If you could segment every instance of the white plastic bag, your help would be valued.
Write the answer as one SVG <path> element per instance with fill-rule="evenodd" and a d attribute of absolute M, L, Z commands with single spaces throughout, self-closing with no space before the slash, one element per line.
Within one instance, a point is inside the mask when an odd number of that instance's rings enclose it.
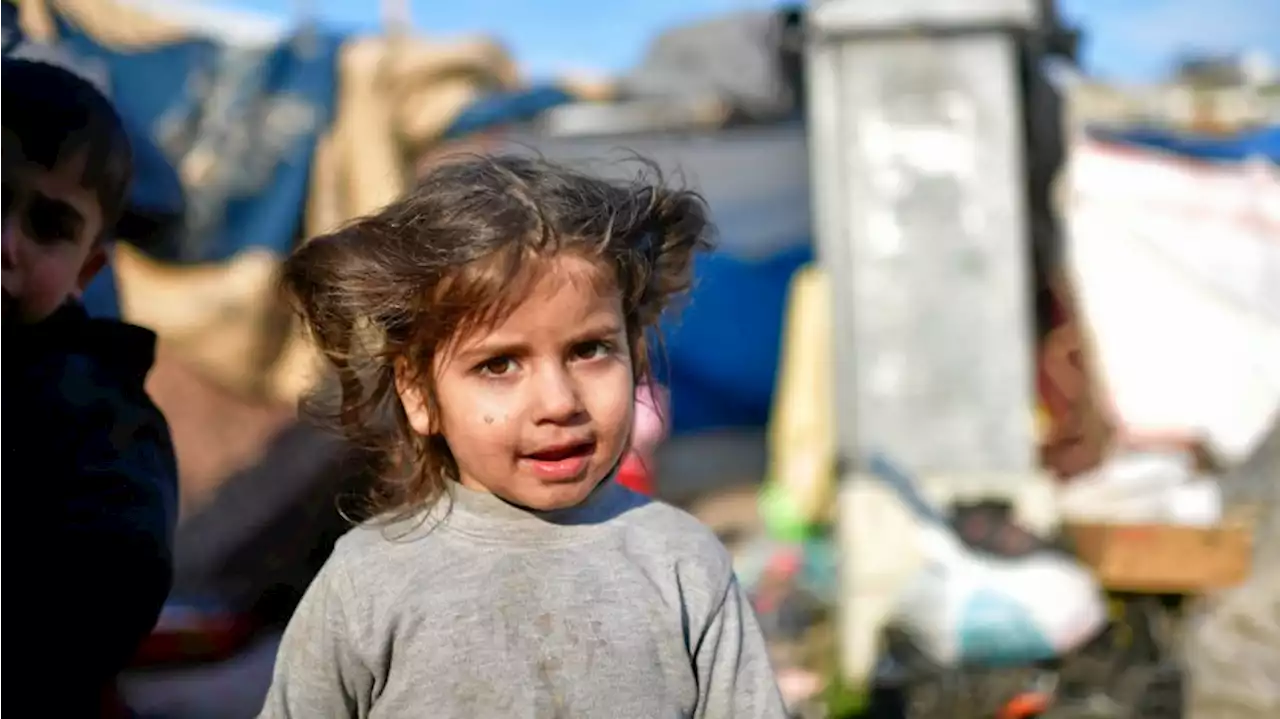
<path fill-rule="evenodd" d="M 1187 452 L 1171 453 L 1120 453 L 1112 455 L 1102 465 L 1062 486 L 1058 494 L 1058 506 L 1063 519 L 1079 522 L 1128 523 L 1167 523 L 1198 526 L 1212 525 L 1220 521 L 1223 511 L 1220 487 L 1215 480 L 1197 473 Z"/>
<path fill-rule="evenodd" d="M 963 544 L 937 510 L 924 500 L 909 479 L 881 458 L 872 458 L 872 470 L 896 489 L 904 501 L 922 518 L 922 550 L 926 566 L 902 592 L 892 621 L 912 637 L 915 647 L 938 665 L 1009 666 L 1050 659 L 1078 648 L 1099 632 L 1107 619 L 1102 589 L 1089 571 L 1069 556 L 1047 550 L 1009 559 L 975 553 Z"/>
<path fill-rule="evenodd" d="M 936 535 L 926 542 L 927 566 L 911 583 L 901 597 L 896 622 L 913 637 L 917 647 L 937 663 L 945 665 L 968 664 L 1008 666 L 1050 659 L 1080 647 L 1100 630 L 1105 620 L 1105 607 L 1100 588 L 1090 573 L 1068 556 L 1046 551 L 1015 559 L 1001 559 L 979 555 L 962 546 L 957 539 L 931 526 L 924 531 Z"/>

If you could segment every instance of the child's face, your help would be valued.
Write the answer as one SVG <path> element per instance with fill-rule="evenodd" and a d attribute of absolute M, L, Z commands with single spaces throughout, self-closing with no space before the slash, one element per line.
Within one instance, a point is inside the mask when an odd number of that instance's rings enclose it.
<path fill-rule="evenodd" d="M 19 160 L 10 160 L 11 136 L 5 133 L 6 146 L 3 181 L 3 319 L 29 323 L 44 320 L 71 296 L 80 293 L 105 263 L 105 252 L 97 240 L 102 230 L 102 216 L 96 193 L 81 183 L 84 155 L 68 158 L 52 170 Z"/>
<path fill-rule="evenodd" d="M 459 468 L 461 483 L 473 489 L 494 493 L 515 504 L 539 510 L 565 508 L 581 503 L 619 461 L 627 445 L 635 407 L 631 358 L 620 299 L 616 291 L 600 292 L 596 267 L 586 260 L 567 255 L 548 262 L 548 271 L 539 279 L 528 299 L 497 327 L 460 339 L 434 368 L 440 413 L 438 426 L 432 427 L 415 391 L 402 389 L 401 396 L 415 430 L 426 435 L 436 429 L 445 437 Z"/>

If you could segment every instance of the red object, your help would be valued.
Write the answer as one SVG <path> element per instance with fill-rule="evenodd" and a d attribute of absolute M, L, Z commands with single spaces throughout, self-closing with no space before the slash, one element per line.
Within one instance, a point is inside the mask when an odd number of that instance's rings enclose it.
<path fill-rule="evenodd" d="M 1032 719 L 1042 715 L 1052 706 L 1052 699 L 1049 695 L 1039 692 L 1028 692 L 1015 697 L 1002 708 L 998 715 L 998 719 Z"/>
<path fill-rule="evenodd" d="M 654 490 L 652 475 L 646 461 L 633 451 L 627 454 L 617 474 L 617 480 L 621 485 L 638 493 L 648 496 L 653 496 Z"/>
<path fill-rule="evenodd" d="M 158 625 L 140 646 L 131 663 L 132 667 L 214 662 L 228 658 L 248 643 L 257 625 L 250 616 L 224 611 L 195 609 L 182 606 L 168 606 L 162 615 Z"/>

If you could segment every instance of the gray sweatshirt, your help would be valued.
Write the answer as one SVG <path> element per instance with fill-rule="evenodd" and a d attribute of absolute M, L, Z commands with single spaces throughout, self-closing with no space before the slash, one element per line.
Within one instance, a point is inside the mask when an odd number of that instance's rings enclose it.
<path fill-rule="evenodd" d="M 660 719 L 682 717 L 737 719 L 786 717 L 755 616 L 735 578 L 727 551 L 704 525 L 683 512 L 606 481 L 579 507 L 537 515 L 459 486 L 434 509 L 411 523 L 362 526 L 346 534 L 303 598 L 284 635 L 262 718 L 312 719 L 347 717 L 456 719 L 555 718 Z"/>

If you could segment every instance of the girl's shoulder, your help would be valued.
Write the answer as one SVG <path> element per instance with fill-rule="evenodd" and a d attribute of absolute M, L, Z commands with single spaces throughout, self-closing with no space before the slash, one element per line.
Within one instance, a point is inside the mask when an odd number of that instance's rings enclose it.
<path fill-rule="evenodd" d="M 372 574 L 400 575 L 406 565 L 422 566 L 425 562 L 429 564 L 433 556 L 445 556 L 445 551 L 436 522 L 428 511 L 416 515 L 401 517 L 382 516 L 367 520 L 350 528 L 336 541 L 328 562 L 344 573 L 366 578 Z"/>
<path fill-rule="evenodd" d="M 708 526 L 684 510 L 656 500 L 647 500 L 633 511 L 621 515 L 617 520 L 624 535 L 633 540 L 626 543 L 630 546 L 639 548 L 658 562 L 679 568 L 682 574 L 691 573 L 699 576 L 708 584 L 720 586 L 727 584 L 733 572 L 731 555 L 719 538 Z"/>
<path fill-rule="evenodd" d="M 717 536 L 707 525 L 686 511 L 661 501 L 646 498 L 644 502 L 637 507 L 636 511 L 621 516 L 629 528 L 641 532 L 652 532 L 669 538 L 676 544 L 687 548 L 697 553 L 724 554 L 727 558 L 727 553 Z"/>

